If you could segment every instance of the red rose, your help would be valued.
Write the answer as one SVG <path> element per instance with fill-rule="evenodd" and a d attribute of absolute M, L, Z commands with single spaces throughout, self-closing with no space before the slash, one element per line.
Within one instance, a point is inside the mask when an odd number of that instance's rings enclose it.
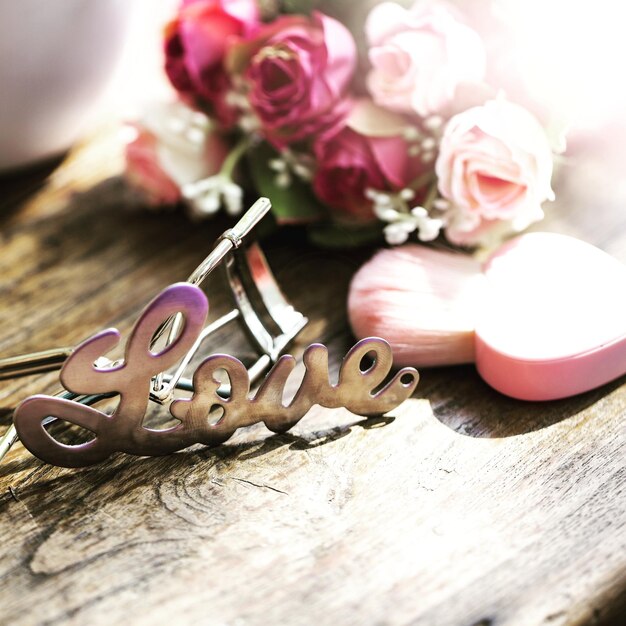
<path fill-rule="evenodd" d="M 279 148 L 316 134 L 334 124 L 346 114 L 345 96 L 356 65 L 356 47 L 350 32 L 339 22 L 319 12 L 314 12 L 311 17 L 285 16 L 262 28 L 255 39 L 242 45 L 242 49 L 234 53 L 234 62 L 248 82 L 248 98 L 253 111 L 258 118 L 264 135 Z"/>
<path fill-rule="evenodd" d="M 349 220 L 364 222 L 376 220 L 371 202 L 366 196 L 366 189 L 387 190 L 388 183 L 372 145 L 373 140 L 346 127 L 328 139 L 320 139 L 315 146 L 315 153 L 319 164 L 313 183 L 314 192 L 323 202 Z"/>
<path fill-rule="evenodd" d="M 177 18 L 167 25 L 165 35 L 165 70 L 172 84 L 181 94 L 193 97 L 200 97 L 213 105 L 217 116 L 228 125 L 232 123 L 234 114 L 226 104 L 225 97 L 230 88 L 230 79 L 224 68 L 223 62 L 227 51 L 235 41 L 252 33 L 257 28 L 259 17 L 255 0 L 184 0 L 180 8 Z"/>

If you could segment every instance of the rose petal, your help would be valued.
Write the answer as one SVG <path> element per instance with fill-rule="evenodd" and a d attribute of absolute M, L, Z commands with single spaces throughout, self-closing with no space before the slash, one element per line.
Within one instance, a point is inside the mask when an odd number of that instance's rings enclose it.
<path fill-rule="evenodd" d="M 356 101 L 345 124 L 358 133 L 368 136 L 373 137 L 401 136 L 407 126 L 407 122 L 403 117 L 378 106 L 368 98 L 363 98 Z"/>
<path fill-rule="evenodd" d="M 398 4 L 394 2 L 384 2 L 375 6 L 367 16 L 364 28 L 368 42 L 372 46 L 380 45 L 384 40 L 397 32 L 409 19 L 409 12 Z"/>

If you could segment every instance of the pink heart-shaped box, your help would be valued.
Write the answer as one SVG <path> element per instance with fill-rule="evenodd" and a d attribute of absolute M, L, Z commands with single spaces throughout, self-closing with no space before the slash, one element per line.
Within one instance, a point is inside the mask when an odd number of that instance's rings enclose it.
<path fill-rule="evenodd" d="M 504 394 L 524 400 L 549 400 L 571 396 L 595 388 L 626 373 L 626 266 L 597 248 L 574 238 L 550 233 L 533 233 L 519 237 L 504 245 L 488 260 L 483 269 L 487 281 L 486 298 L 482 304 L 475 335 L 476 365 L 485 381 Z"/>

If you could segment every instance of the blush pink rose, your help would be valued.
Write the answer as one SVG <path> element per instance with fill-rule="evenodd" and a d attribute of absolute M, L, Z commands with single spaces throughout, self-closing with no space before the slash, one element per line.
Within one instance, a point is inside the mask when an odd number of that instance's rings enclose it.
<path fill-rule="evenodd" d="M 426 2 L 420 1 L 408 10 L 393 2 L 384 2 L 374 7 L 368 16 L 365 27 L 370 48 L 369 57 L 372 69 L 367 78 L 368 89 L 376 103 L 389 109 L 401 112 L 414 112 L 422 116 L 444 112 L 452 102 L 457 88 L 461 83 L 473 83 L 483 81 L 486 69 L 486 54 L 482 40 L 476 32 L 456 18 L 451 9 L 441 2 Z"/>
<path fill-rule="evenodd" d="M 345 96 L 356 65 L 356 45 L 349 31 L 339 21 L 315 11 L 311 17 L 295 16 L 284 16 L 263 28 L 247 50 L 248 62 L 244 72 L 249 87 L 248 98 L 253 111 L 259 120 L 263 134 L 279 148 L 308 137 L 331 127 L 346 115 L 349 109 Z"/>
<path fill-rule="evenodd" d="M 227 126 L 232 125 L 237 118 L 237 112 L 228 105 L 226 96 L 231 87 L 230 79 L 224 67 L 224 60 L 227 51 L 234 42 L 251 35 L 257 29 L 259 22 L 258 8 L 255 0 L 184 0 L 175 19 L 166 26 L 165 35 L 165 70 L 173 86 L 184 96 L 202 99 L 213 105 L 215 115 Z"/>
<path fill-rule="evenodd" d="M 534 116 L 522 107 L 501 98 L 470 109 L 453 117 L 446 126 L 435 166 L 440 194 L 451 203 L 446 233 L 449 240 L 460 245 L 472 245 L 478 243 L 493 230 L 501 231 L 503 226 L 511 230 L 521 230 L 543 217 L 542 202 L 554 199 L 551 183 L 553 166 L 552 153 L 546 133 Z"/>
<path fill-rule="evenodd" d="M 133 188 L 141 193 L 143 202 L 150 206 L 175 205 L 181 198 L 181 192 L 178 186 L 167 173 L 160 162 L 158 154 L 158 139 L 147 130 L 136 124 L 129 124 L 130 128 L 134 131 L 125 148 L 126 173 L 126 179 Z"/>
<path fill-rule="evenodd" d="M 408 184 L 414 175 L 413 160 L 409 157 L 405 140 L 400 137 L 370 137 L 359 133 L 348 127 L 344 127 L 340 130 L 329 136 L 319 138 L 315 145 L 315 154 L 318 164 L 313 183 L 314 192 L 322 201 L 332 209 L 335 216 L 348 221 L 365 223 L 375 220 L 371 199 L 367 196 L 368 189 L 381 190 L 399 190 Z"/>
<path fill-rule="evenodd" d="M 219 171 L 229 151 L 228 145 L 221 136 L 211 128 L 209 119 L 201 113 L 191 110 L 181 103 L 168 103 L 154 104 L 145 114 L 142 119 L 127 125 L 129 136 L 125 146 L 125 175 L 132 188 L 138 191 L 146 204 L 154 207 L 175 204 L 182 199 L 181 189 L 185 185 L 212 176 Z"/>

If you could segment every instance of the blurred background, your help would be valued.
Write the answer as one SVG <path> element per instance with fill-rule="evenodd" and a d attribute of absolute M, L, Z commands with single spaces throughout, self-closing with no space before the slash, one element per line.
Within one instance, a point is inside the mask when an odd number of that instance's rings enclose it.
<path fill-rule="evenodd" d="M 165 98 L 172 93 L 162 71 L 162 28 L 174 12 L 179 0 L 58 0 L 51 4 L 35 0 L 0 4 L 0 82 L 3 86 L 0 101 L 0 171 L 20 167 L 63 151 L 76 139 L 112 117 L 133 118 L 150 102 Z M 626 55 L 626 40 L 621 33 L 625 9 L 622 4 L 608 1 L 528 0 L 463 1 L 464 14 L 474 17 L 474 26 L 479 30 L 498 28 L 502 30 L 499 66 L 493 71 L 510 76 L 513 84 L 552 116 L 554 124 L 567 129 L 572 150 L 581 142 L 603 146 L 611 156 L 620 151 L 623 133 L 622 113 L 626 104 L 626 85 L 622 77 L 622 65 Z M 290 0 L 282 3 L 290 9 L 319 7 L 352 25 L 355 32 L 374 2 Z M 265 10 L 276 8 L 280 2 L 263 1 Z"/>
<path fill-rule="evenodd" d="M 82 135 L 90 132 L 105 120 L 115 117 L 133 116 L 146 102 L 166 95 L 168 88 L 162 74 L 161 43 L 163 25 L 177 5 L 171 0 L 102 0 L 95 2 L 80 0 L 60 0 L 54 3 L 26 0 L 22 2 L 3 2 L 0 6 L 0 82 L 2 89 L 0 100 L 0 170 L 11 170 L 58 154 L 66 149 Z"/>

